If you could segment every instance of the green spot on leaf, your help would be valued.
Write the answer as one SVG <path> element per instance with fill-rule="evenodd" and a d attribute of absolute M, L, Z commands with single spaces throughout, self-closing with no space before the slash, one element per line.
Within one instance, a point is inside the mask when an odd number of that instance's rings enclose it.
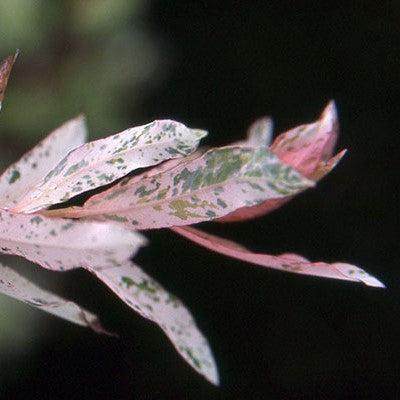
<path fill-rule="evenodd" d="M 20 177 L 21 175 L 19 171 L 17 170 L 13 170 L 9 179 L 9 183 L 12 184 L 17 181 Z"/>
<path fill-rule="evenodd" d="M 40 217 L 40 216 L 36 216 L 32 218 L 31 218 L 30 222 L 32 223 L 30 224 L 35 224 L 39 225 L 42 221 L 43 223 L 43 218 Z"/>

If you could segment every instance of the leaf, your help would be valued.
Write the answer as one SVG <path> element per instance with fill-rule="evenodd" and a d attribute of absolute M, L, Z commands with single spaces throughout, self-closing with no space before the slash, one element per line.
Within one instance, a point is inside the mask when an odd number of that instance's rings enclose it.
<path fill-rule="evenodd" d="M 122 265 L 145 243 L 145 239 L 140 235 L 112 224 L 92 222 L 72 221 L 60 219 L 51 219 L 38 215 L 14 214 L 8 211 L 0 210 L 0 253 L 21 256 L 30 260 L 48 269 L 61 271 L 83 267 L 101 268 Z"/>
<path fill-rule="evenodd" d="M 332 155 L 337 140 L 339 127 L 335 104 L 332 100 L 324 110 L 318 121 L 296 127 L 278 136 L 273 143 L 270 148 L 282 161 L 293 167 L 303 175 L 312 179 L 315 171 L 322 162 L 326 162 Z"/>
<path fill-rule="evenodd" d="M 144 317 L 156 323 L 165 333 L 181 356 L 199 373 L 215 385 L 219 383 L 217 368 L 207 340 L 198 329 L 191 314 L 178 298 L 169 293 L 155 281 L 134 264 L 116 268 L 110 268 L 102 270 L 93 270 L 92 272 L 122 299 L 125 303 Z"/>
<path fill-rule="evenodd" d="M 133 229 L 148 229 L 191 224 L 214 219 L 246 205 L 259 204 L 266 199 L 287 197 L 313 185 L 312 181 L 304 178 L 289 166 L 282 164 L 276 156 L 267 149 L 231 146 L 208 151 L 203 155 L 159 174 L 146 177 L 135 177 L 130 181 L 126 179 L 108 190 L 90 198 L 82 208 L 63 209 L 46 212 L 47 215 L 69 217 L 74 218 L 91 216 L 97 219 L 118 221 Z"/>
<path fill-rule="evenodd" d="M 80 116 L 67 122 L 54 131 L 27 153 L 18 161 L 7 168 L 5 172 L 0 177 L 0 207 L 5 208 L 11 208 L 28 192 L 32 190 L 63 157 L 71 150 L 85 143 L 87 134 L 84 116 Z"/>
<path fill-rule="evenodd" d="M 100 333 L 107 333 L 101 326 L 96 316 L 72 302 L 49 292 L 37 286 L 20 275 L 12 269 L 0 264 L 0 293 L 6 295 L 66 320 L 79 325 L 89 327 Z"/>
<path fill-rule="evenodd" d="M 316 182 L 321 179 L 333 169 L 345 154 L 346 150 L 342 151 L 335 156 L 331 158 L 338 135 L 338 124 L 336 108 L 334 102 L 330 102 L 323 112 L 318 121 L 313 123 L 299 126 L 288 131 L 278 136 L 270 147 L 271 151 L 278 156 L 280 160 L 296 169 L 299 173 Z M 225 216 L 215 221 L 222 223 L 243 221 L 263 216 L 287 203 L 292 197 L 268 200 L 258 205 L 240 208 Z"/>
<path fill-rule="evenodd" d="M 208 132 L 188 128 L 184 125 L 170 120 L 159 120 L 149 124 L 129 129 L 112 136 L 85 144 L 72 151 L 52 169 L 36 187 L 24 196 L 12 210 L 16 212 L 23 212 L 30 213 L 67 200 L 81 193 L 110 183 L 126 175 L 133 170 L 157 164 L 167 159 L 185 156 L 193 152 L 197 147 L 201 138 L 205 137 Z"/>
<path fill-rule="evenodd" d="M 217 222 L 221 223 L 240 222 L 256 218 L 261 217 L 281 207 L 291 200 L 294 196 L 290 196 L 285 198 L 274 199 L 268 200 L 256 206 L 243 207 L 229 214 L 215 220 Z M 326 162 L 321 162 L 313 176 L 320 179 L 330 172 L 342 158 L 345 154 L 347 150 L 343 150 Z"/>
<path fill-rule="evenodd" d="M 265 201 L 258 205 L 246 207 L 242 207 L 214 221 L 221 223 L 240 222 L 252 219 L 263 216 L 269 213 L 282 206 L 292 199 L 292 196 L 284 198 L 272 199 Z"/>
<path fill-rule="evenodd" d="M 262 147 L 269 146 L 272 139 L 273 129 L 273 123 L 271 118 L 267 117 L 263 117 L 256 120 L 248 129 L 247 134 L 247 138 L 245 142 L 247 146 Z"/>
<path fill-rule="evenodd" d="M 12 69 L 18 55 L 18 51 L 13 55 L 11 55 L 1 62 L 0 63 L 0 109 L 1 111 L 3 101 L 9 78 Z"/>
<path fill-rule="evenodd" d="M 345 263 L 334 263 L 330 264 L 321 262 L 311 262 L 305 258 L 294 254 L 284 254 L 276 256 L 265 254 L 255 253 L 233 242 L 207 233 L 191 227 L 175 227 L 171 230 L 208 249 L 227 256 L 254 264 L 279 270 L 301 274 L 359 282 L 375 287 L 385 287 L 381 282 L 361 269 L 353 265 Z"/>

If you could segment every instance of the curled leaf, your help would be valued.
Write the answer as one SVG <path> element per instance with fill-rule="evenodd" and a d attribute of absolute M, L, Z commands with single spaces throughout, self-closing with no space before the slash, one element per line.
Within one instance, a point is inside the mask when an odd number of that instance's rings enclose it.
<path fill-rule="evenodd" d="M 279 135 L 270 147 L 270 150 L 284 163 L 291 166 L 303 176 L 316 182 L 321 179 L 334 168 L 344 155 L 346 151 L 344 150 L 332 157 L 335 144 L 337 140 L 339 127 L 336 109 L 334 102 L 330 102 L 324 110 L 318 121 L 312 123 L 299 126 Z M 291 197 L 268 200 L 260 204 L 241 208 L 221 218 L 217 219 L 217 222 L 234 222 L 247 220 L 262 216 L 284 205 Z"/>
<path fill-rule="evenodd" d="M 71 322 L 83 326 L 90 327 L 98 332 L 105 332 L 98 321 L 97 317 L 93 314 L 82 308 L 73 302 L 51 293 L 39 287 L 26 279 L 10 268 L 0 264 L 0 293 L 21 301 L 27 304 Z"/>
<path fill-rule="evenodd" d="M 255 253 L 233 242 L 202 231 L 191 227 L 175 227 L 171 230 L 208 249 L 227 256 L 254 264 L 283 271 L 314 276 L 361 282 L 369 286 L 378 287 L 385 287 L 380 281 L 360 268 L 350 264 L 344 263 L 334 263 L 330 264 L 322 262 L 311 262 L 305 258 L 294 254 L 284 254 L 276 256 L 265 254 Z"/>
<path fill-rule="evenodd" d="M 201 138 L 205 137 L 207 132 L 195 129 L 189 129 L 185 125 L 169 120 L 159 120 L 149 124 L 129 129 L 113 136 L 87 143 L 73 150 L 52 169 L 35 188 L 27 193 L 12 210 L 16 212 L 30 213 L 67 200 L 79 194 L 110 183 L 126 175 L 133 170 L 157 164 L 165 160 L 185 156 L 193 152 L 197 147 Z"/>
<path fill-rule="evenodd" d="M 38 264 L 45 268 L 60 271 L 84 267 L 98 268 L 113 267 L 124 264 L 145 243 L 145 239 L 137 233 L 125 230 L 118 226 L 105 223 L 74 221 L 59 219 L 51 219 L 38 215 L 15 214 L 1 209 L 0 214 L 0 253 L 21 256 Z"/>
<path fill-rule="evenodd" d="M 207 340 L 199 330 L 191 314 L 178 298 L 169 293 L 155 281 L 134 264 L 128 264 L 118 268 L 111 268 L 91 271 L 113 291 L 129 306 L 141 315 L 159 325 L 168 337 L 180 355 L 199 373 L 215 385 L 219 383 L 217 368 Z"/>
<path fill-rule="evenodd" d="M 330 102 L 322 113 L 318 121 L 296 127 L 278 136 L 272 144 L 270 148 L 282 161 L 290 165 L 306 177 L 312 178 L 315 171 L 322 162 L 327 162 L 332 155 L 337 140 L 339 127 L 336 108 L 334 102 Z"/>
<path fill-rule="evenodd" d="M 32 190 L 67 153 L 77 147 L 85 143 L 87 134 L 85 121 L 83 115 L 71 120 L 70 120 L 55 130 L 27 153 L 19 160 L 7 168 L 0 177 L 0 207 L 5 208 L 10 208 L 16 205 L 19 200 L 28 192 Z"/>
<path fill-rule="evenodd" d="M 292 168 L 280 162 L 276 156 L 265 148 L 239 147 L 230 146 L 211 150 L 200 156 L 155 175 L 124 180 L 106 191 L 89 199 L 83 207 L 51 211 L 47 214 L 74 218 L 83 217 L 90 217 L 101 220 L 111 220 L 120 222 L 132 229 L 148 229 L 182 225 L 188 225 L 217 218 L 244 206 L 259 204 L 267 199 L 284 198 L 299 192 L 313 185 L 313 182 L 303 177 Z"/>

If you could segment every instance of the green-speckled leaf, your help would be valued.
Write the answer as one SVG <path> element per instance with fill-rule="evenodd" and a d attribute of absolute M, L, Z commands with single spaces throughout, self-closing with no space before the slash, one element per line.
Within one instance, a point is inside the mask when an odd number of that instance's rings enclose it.
<path fill-rule="evenodd" d="M 156 323 L 166 334 L 180 355 L 199 373 L 211 382 L 217 385 L 219 381 L 216 365 L 207 340 L 199 330 L 191 314 L 178 298 L 169 293 L 155 281 L 134 264 L 130 264 L 123 267 L 92 271 L 95 275 L 114 291 L 123 301 L 142 316 Z"/>
<path fill-rule="evenodd" d="M 154 165 L 168 159 L 185 156 L 193 152 L 197 147 L 201 138 L 205 137 L 207 132 L 196 129 L 190 129 L 180 123 L 169 120 L 158 120 L 146 125 L 132 128 L 112 136 L 85 144 L 72 151 L 51 170 L 36 187 L 25 195 L 12 210 L 16 212 L 23 212 L 30 213 L 67 200 L 79 194 L 110 183 L 126 175 L 133 170 Z"/>
<path fill-rule="evenodd" d="M 0 293 L 21 301 L 27 304 L 71 322 L 83 326 L 90 327 L 99 332 L 105 332 L 101 327 L 96 316 L 72 302 L 39 287 L 20 275 L 12 269 L 0 264 Z"/>
<path fill-rule="evenodd" d="M 345 154 L 345 150 L 339 152 L 336 156 L 332 157 L 335 144 L 337 140 L 339 129 L 339 124 L 335 104 L 332 100 L 326 107 L 320 117 L 316 122 L 301 125 L 279 135 L 270 147 L 271 151 L 278 156 L 281 161 L 291 166 L 304 176 L 316 182 L 321 179 L 332 170 Z M 240 208 L 221 218 L 217 219 L 217 222 L 232 222 L 243 221 L 263 216 L 287 203 L 291 197 L 277 199 L 267 200 L 260 204 L 253 206 Z M 262 143 L 262 140 L 258 140 L 262 135 L 257 134 L 257 122 L 250 128 L 247 140 L 254 143 L 256 145 Z"/>
<path fill-rule="evenodd" d="M 5 210 L 0 210 L 0 253 L 21 256 L 34 262 L 48 269 L 60 271 L 83 267 L 102 268 L 123 265 L 145 243 L 145 239 L 139 234 L 122 228 L 114 224 L 78 221 L 72 221 L 61 219 L 51 219 L 38 215 L 15 214 Z"/>
<path fill-rule="evenodd" d="M 282 198 L 295 194 L 313 185 L 313 182 L 305 178 L 292 168 L 284 164 L 268 149 L 238 146 L 231 146 L 212 150 L 201 156 L 180 164 L 173 168 L 156 175 L 137 177 L 131 180 L 124 180 L 108 190 L 89 199 L 82 208 L 75 208 L 55 211 L 48 214 L 69 217 L 89 217 L 101 220 L 110 220 L 120 222 L 133 229 L 149 229 L 192 224 L 221 217 L 241 207 L 259 204 L 267 199 Z"/>
<path fill-rule="evenodd" d="M 85 143 L 87 134 L 85 121 L 82 115 L 67 122 L 54 131 L 22 157 L 19 161 L 9 166 L 0 177 L 0 208 L 13 208 L 24 195 L 35 187 L 58 163 L 68 152 Z"/>

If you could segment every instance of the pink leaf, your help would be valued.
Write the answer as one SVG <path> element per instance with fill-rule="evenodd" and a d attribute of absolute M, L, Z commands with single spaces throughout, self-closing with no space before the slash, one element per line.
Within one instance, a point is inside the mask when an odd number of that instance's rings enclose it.
<path fill-rule="evenodd" d="M 332 155 L 337 139 L 339 130 L 336 108 L 334 102 L 330 102 L 321 115 L 319 120 L 313 123 L 299 126 L 288 131 L 278 136 L 272 144 L 270 148 L 282 161 L 290 165 L 306 177 L 312 178 L 315 171 L 322 162 L 326 162 Z"/>
<path fill-rule="evenodd" d="M 32 190 L 68 152 L 81 145 L 86 142 L 86 128 L 84 118 L 80 116 L 67 122 L 53 132 L 22 157 L 21 159 L 7 168 L 0 178 L 0 207 L 5 208 L 11 208 L 28 192 Z"/>
<path fill-rule="evenodd" d="M 336 110 L 334 102 L 330 102 L 323 112 L 319 120 L 313 123 L 296 127 L 278 136 L 273 143 L 270 148 L 282 161 L 296 169 L 299 173 L 312 180 L 318 181 L 333 169 L 345 154 L 345 149 L 335 156 L 331 158 L 338 134 L 338 123 Z M 243 207 L 215 221 L 219 222 L 234 222 L 247 220 L 262 216 L 280 207 L 290 200 L 291 196 L 286 198 L 267 200 L 261 204 L 249 207 Z"/>
<path fill-rule="evenodd" d="M 268 200 L 258 205 L 249 207 L 244 207 L 237 210 L 221 218 L 216 219 L 216 222 L 222 223 L 231 222 L 241 222 L 247 220 L 252 219 L 263 216 L 271 212 L 289 202 L 293 197 L 291 196 L 286 198 L 274 199 Z M 345 154 L 347 150 L 343 150 L 325 163 L 323 162 L 319 165 L 317 170 L 314 173 L 314 177 L 318 177 L 320 179 L 332 170 L 342 158 Z"/>
<path fill-rule="evenodd" d="M 167 159 L 182 157 L 191 153 L 196 149 L 200 140 L 208 133 L 202 130 L 190 129 L 177 122 L 169 120 L 161 120 L 127 130 L 112 136 L 85 144 L 73 150 L 51 170 L 35 188 L 27 193 L 12 210 L 16 212 L 23 212 L 30 213 L 67 200 L 81 193 L 110 183 L 126 175 L 133 170 L 157 164 Z"/>
<path fill-rule="evenodd" d="M 172 230 L 190 240 L 208 249 L 227 256 L 254 264 L 279 270 L 301 274 L 352 281 L 361 282 L 369 286 L 380 287 L 385 287 L 381 282 L 361 269 L 353 265 L 345 263 L 334 263 L 330 264 L 321 262 L 311 262 L 300 256 L 293 254 L 284 254 L 276 256 L 265 254 L 255 253 L 230 241 L 207 233 L 191 227 L 173 227 Z"/>
<path fill-rule="evenodd" d="M 107 333 L 101 326 L 96 316 L 72 302 L 49 292 L 37 286 L 11 269 L 0 264 L 0 293 L 6 295 L 66 320 L 79 325 L 89 327 L 100 333 Z"/>
<path fill-rule="evenodd" d="M 166 334 L 180 355 L 199 373 L 215 385 L 219 384 L 217 370 L 213 356 L 206 339 L 199 330 L 191 314 L 179 299 L 169 293 L 155 281 L 134 264 L 128 264 L 122 267 L 91 271 L 128 305 L 142 316 L 156 323 Z"/>
<path fill-rule="evenodd" d="M 0 252 L 7 254 L 22 256 L 48 269 L 61 271 L 76 268 L 84 267 L 101 268 L 121 265 L 127 261 L 145 242 L 144 238 L 138 234 L 121 228 L 113 224 L 91 222 L 71 221 L 60 219 L 51 219 L 38 215 L 15 214 L 3 209 L 0 213 Z"/>
<path fill-rule="evenodd" d="M 82 217 L 90 217 L 121 222 L 132 229 L 148 229 L 182 225 L 188 225 L 217 218 L 246 205 L 262 203 L 265 199 L 285 198 L 312 186 L 313 182 L 303 177 L 290 167 L 280 162 L 276 156 L 266 149 L 239 146 L 235 148 L 231 146 L 208 151 L 203 156 L 194 158 L 156 175 L 134 177 L 131 181 L 127 179 L 104 192 L 89 199 L 82 208 L 76 208 L 50 211 L 47 215 L 77 218 Z"/>

